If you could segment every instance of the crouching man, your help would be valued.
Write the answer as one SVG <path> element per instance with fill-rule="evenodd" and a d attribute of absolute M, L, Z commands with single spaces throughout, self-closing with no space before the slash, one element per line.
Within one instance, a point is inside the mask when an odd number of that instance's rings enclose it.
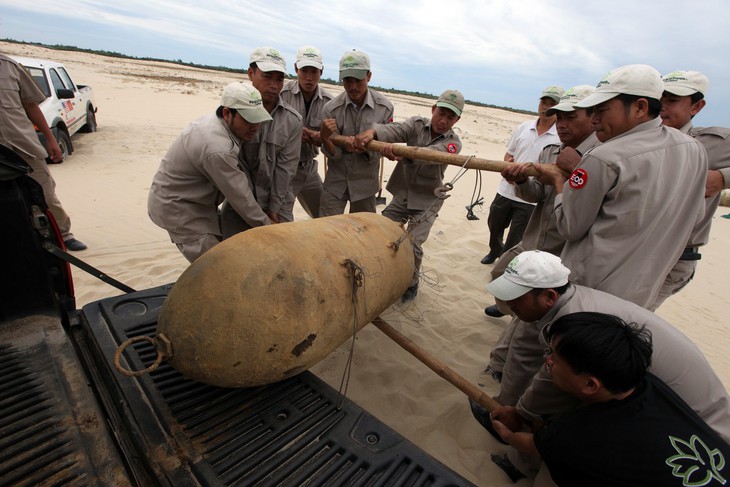
<path fill-rule="evenodd" d="M 543 459 L 554 482 L 561 486 L 621 486 L 723 485 L 730 474 L 730 446 L 670 388 L 658 378 L 647 371 L 652 359 L 652 334 L 643 326 L 626 322 L 615 316 L 594 312 L 580 312 L 562 316 L 552 324 L 548 332 L 549 353 L 545 361 L 545 369 L 557 387 L 580 401 L 581 406 L 534 432 L 513 431 L 497 419 L 493 419 L 493 427 L 507 442 L 522 452 L 538 455 Z"/>
<path fill-rule="evenodd" d="M 153 179 L 148 199 L 148 214 L 153 222 L 168 232 L 172 241 L 190 263 L 221 241 L 218 206 L 225 198 L 238 214 L 252 227 L 266 225 L 271 223 L 267 215 L 256 201 L 249 176 L 238 167 L 238 156 L 242 141 L 248 141 L 254 138 L 262 122 L 272 119 L 263 106 L 261 95 L 256 89 L 235 81 L 224 88 L 220 105 L 214 114 L 207 115 L 190 123 L 173 143 L 164 157 Z"/>

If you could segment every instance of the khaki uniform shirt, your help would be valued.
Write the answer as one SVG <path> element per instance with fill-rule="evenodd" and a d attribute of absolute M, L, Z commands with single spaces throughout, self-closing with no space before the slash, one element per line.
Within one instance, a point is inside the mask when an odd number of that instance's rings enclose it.
<path fill-rule="evenodd" d="M 725 189 L 730 188 L 730 129 L 722 127 L 692 127 L 691 122 L 680 130 L 693 137 L 702 144 L 707 153 L 709 170 L 719 170 L 723 176 Z M 695 226 L 687 247 L 698 247 L 708 243 L 712 221 L 715 212 L 720 203 L 721 193 L 705 199 L 705 209 L 703 219 Z"/>
<path fill-rule="evenodd" d="M 153 179 L 148 199 L 148 213 L 153 222 L 169 232 L 174 243 L 184 243 L 202 234 L 221 235 L 218 220 L 217 207 L 224 197 L 246 222 L 254 227 L 269 224 L 269 219 L 255 200 L 249 179 L 238 167 L 238 158 L 241 141 L 229 129 L 223 120 L 212 114 L 196 120 L 188 125 L 173 143 L 164 157 Z"/>
<path fill-rule="evenodd" d="M 693 342 L 672 325 L 650 311 L 603 292 L 581 286 L 572 285 L 558 300 L 552 309 L 534 325 L 541 329 L 540 340 L 547 348 L 547 343 L 544 337 L 551 323 L 565 315 L 577 312 L 599 312 L 616 316 L 625 322 L 645 325 L 652 335 L 653 345 L 652 363 L 648 371 L 657 376 L 670 387 L 715 431 L 726 441 L 730 442 L 730 398 L 722 382 L 713 370 L 702 353 Z M 531 384 L 518 402 L 517 409 L 527 417 L 545 419 L 567 411 L 575 405 L 575 398 L 556 388 L 543 366 L 535 376 Z"/>
<path fill-rule="evenodd" d="M 542 250 L 559 256 L 566 241 L 558 231 L 555 219 L 554 202 L 556 194 L 555 189 L 552 185 L 546 186 L 535 178 L 531 176 L 526 182 L 515 185 L 515 192 L 517 196 L 528 202 L 537 203 L 524 233 L 521 244 L 524 250 Z M 547 146 L 540 154 L 538 162 L 544 164 L 554 164 L 565 144 Z M 582 155 L 600 143 L 594 132 L 575 149 Z"/>
<path fill-rule="evenodd" d="M 563 262 L 571 271 L 572 282 L 608 292 L 645 307 L 653 303 L 668 273 L 683 252 L 693 228 L 704 212 L 704 191 L 707 168 L 707 156 L 698 142 L 675 129 L 660 125 L 661 121 L 658 116 L 587 152 L 555 200 L 555 211 L 558 230 L 567 241 L 561 255 Z"/>
<path fill-rule="evenodd" d="M 380 154 L 376 152 L 350 153 L 344 151 L 341 147 L 337 146 L 335 154 L 329 154 L 324 146 L 323 151 L 329 158 L 327 171 L 323 184 L 323 189 L 336 197 L 341 198 L 348 192 L 350 201 L 359 201 L 373 196 L 379 190 L 379 168 Z M 374 127 L 378 124 L 390 123 L 393 118 L 394 109 L 390 101 L 383 95 L 369 88 L 362 107 L 358 108 L 350 99 L 345 91 L 326 104 L 324 108 L 323 119 L 335 118 L 339 134 L 347 136 L 356 135 L 363 131 Z"/>
<path fill-rule="evenodd" d="M 285 213 L 288 209 L 281 207 L 290 188 L 291 181 L 296 173 L 300 157 L 302 129 L 302 118 L 296 110 L 287 103 L 279 98 L 279 102 L 271 113 L 272 120 L 261 123 L 257 136 L 251 141 L 243 141 L 241 153 L 241 165 L 255 182 L 255 190 L 256 198 L 261 207 L 274 213 Z"/>
<path fill-rule="evenodd" d="M 323 116 L 322 116 L 324 105 L 333 98 L 332 94 L 318 85 L 310 104 L 309 111 L 307 111 L 303 93 L 302 94 L 301 90 L 297 79 L 287 81 L 280 95 L 282 100 L 288 104 L 300 114 L 303 120 L 303 127 L 313 130 L 319 131 L 322 124 Z M 302 166 L 310 162 L 316 158 L 319 153 L 318 147 L 308 143 L 302 143 L 300 152 L 299 165 Z"/>
<path fill-rule="evenodd" d="M 28 118 L 22 103 L 32 103 L 39 104 L 45 101 L 46 97 L 26 70 L 16 62 L 7 56 L 0 53 L 0 144 L 12 149 L 27 159 L 45 159 L 48 155 L 46 150 L 40 142 L 32 123 Z"/>
<path fill-rule="evenodd" d="M 447 166 L 443 164 L 404 158 L 399 161 L 392 173 L 386 188 L 392 194 L 405 199 L 409 210 L 426 210 L 432 205 L 435 199 L 434 190 L 443 185 L 443 179 Z M 405 142 L 409 146 L 421 147 L 453 154 L 457 154 L 461 151 L 462 145 L 460 140 L 453 130 L 432 138 L 431 133 L 430 119 L 418 116 L 414 116 L 402 122 L 377 125 L 375 129 L 378 140 L 384 142 Z"/>

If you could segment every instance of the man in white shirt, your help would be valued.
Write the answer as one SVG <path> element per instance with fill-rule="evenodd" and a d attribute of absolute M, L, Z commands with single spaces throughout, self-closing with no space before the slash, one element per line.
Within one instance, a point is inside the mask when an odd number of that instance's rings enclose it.
<path fill-rule="evenodd" d="M 529 203 L 516 196 L 514 186 L 501 177 L 497 193 L 491 204 L 488 219 L 489 237 L 489 253 L 481 260 L 481 264 L 492 264 L 501 256 L 504 251 L 513 247 L 520 242 L 534 207 L 534 203 Z M 556 115 L 547 116 L 547 110 L 558 104 L 565 90 L 558 86 L 548 86 L 540 95 L 538 110 L 538 118 L 521 124 L 514 132 L 508 144 L 504 159 L 508 162 L 537 162 L 540 152 L 548 145 L 561 143 L 555 125 Z M 506 241 L 503 241 L 504 233 L 508 226 L 510 229 Z"/>

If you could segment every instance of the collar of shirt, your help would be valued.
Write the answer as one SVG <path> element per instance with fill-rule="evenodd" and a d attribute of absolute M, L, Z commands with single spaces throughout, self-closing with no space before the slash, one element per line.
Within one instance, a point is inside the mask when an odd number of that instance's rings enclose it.
<path fill-rule="evenodd" d="M 687 134 L 689 134 L 690 131 L 693 127 L 692 121 L 690 121 L 684 126 L 680 129 L 681 132 Z"/>
<path fill-rule="evenodd" d="M 633 128 L 621 134 L 614 137 L 607 142 L 616 140 L 630 135 L 649 130 L 655 129 L 661 127 L 661 118 L 658 116 L 653 119 L 639 124 Z"/>
<path fill-rule="evenodd" d="M 593 132 L 580 143 L 575 149 L 578 154 L 582 156 L 588 151 L 601 143 L 597 139 L 595 132 Z M 560 151 L 567 146 L 561 143 L 557 152 L 561 152 Z"/>
<path fill-rule="evenodd" d="M 429 122 L 425 125 L 423 131 L 427 131 L 429 139 L 430 139 L 430 144 L 432 144 L 442 138 L 445 138 L 450 135 L 453 131 L 454 130 L 450 129 L 445 133 L 436 135 L 435 137 L 431 137 L 431 123 L 429 119 Z"/>
<path fill-rule="evenodd" d="M 235 135 L 230 129 L 225 121 L 222 117 L 218 117 L 216 116 L 219 122 L 223 127 L 231 139 L 236 145 L 240 146 L 242 142 L 242 140 Z"/>
<path fill-rule="evenodd" d="M 283 103 L 282 97 L 281 99 L 280 95 L 277 99 L 277 103 L 273 110 L 269 113 L 272 118 L 272 120 L 275 115 L 275 114 L 282 105 Z M 270 121 L 266 121 L 261 123 L 263 127 L 263 125 L 267 125 Z"/>
<path fill-rule="evenodd" d="M 293 80 L 294 82 L 291 87 L 290 90 L 293 94 L 304 94 L 301 90 L 301 86 L 299 85 L 298 80 Z M 319 83 L 315 89 L 315 91 L 312 100 L 320 98 L 322 98 Z"/>
<path fill-rule="evenodd" d="M 549 129 L 539 136 L 552 135 L 557 135 L 557 131 L 556 124 L 555 122 Z M 530 131 L 531 130 L 533 130 L 537 132 L 537 127 L 538 119 L 535 119 L 531 121 Z"/>
<path fill-rule="evenodd" d="M 363 107 L 368 106 L 371 108 L 374 108 L 374 104 L 370 89 L 368 88 L 363 105 L 359 108 L 350 98 L 346 91 L 345 93 L 345 97 L 347 101 L 347 105 L 352 106 L 356 111 L 360 111 Z"/>
<path fill-rule="evenodd" d="M 569 284 L 566 290 L 558 299 L 553 307 L 540 319 L 536 323 L 537 328 L 540 330 L 540 337 L 548 343 L 546 336 L 547 332 L 547 325 L 551 324 L 556 318 L 558 314 L 565 305 L 576 293 L 576 288 L 574 284 Z"/>

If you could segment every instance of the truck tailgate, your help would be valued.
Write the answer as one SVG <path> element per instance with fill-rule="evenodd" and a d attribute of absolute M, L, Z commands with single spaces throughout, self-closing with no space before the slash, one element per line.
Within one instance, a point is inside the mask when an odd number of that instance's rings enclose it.
<path fill-rule="evenodd" d="M 80 364 L 58 318 L 50 315 L 34 315 L 3 323 L 0 329 L 0 454 L 0 485 L 24 486 L 55 485 L 85 486 L 130 485 L 125 468 L 110 435 L 103 415 L 96 403 Z"/>
<path fill-rule="evenodd" d="M 210 386 L 185 379 L 169 365 L 164 364 L 150 374 L 135 378 L 124 377 L 113 369 L 113 355 L 119 344 L 132 337 L 155 334 L 157 318 L 170 286 L 157 288 L 91 303 L 83 308 L 85 349 L 89 350 L 90 370 L 110 389 L 101 393 L 126 450 L 135 449 L 129 460 L 136 470 L 147 470 L 148 479 L 160 479 L 168 485 L 314 486 L 357 485 L 430 486 L 459 486 L 471 484 L 350 401 L 341 399 L 336 391 L 309 372 L 271 385 L 245 389 L 227 389 Z M 140 370 L 155 361 L 154 347 L 146 342 L 139 342 L 127 348 L 121 361 L 134 370 Z"/>

